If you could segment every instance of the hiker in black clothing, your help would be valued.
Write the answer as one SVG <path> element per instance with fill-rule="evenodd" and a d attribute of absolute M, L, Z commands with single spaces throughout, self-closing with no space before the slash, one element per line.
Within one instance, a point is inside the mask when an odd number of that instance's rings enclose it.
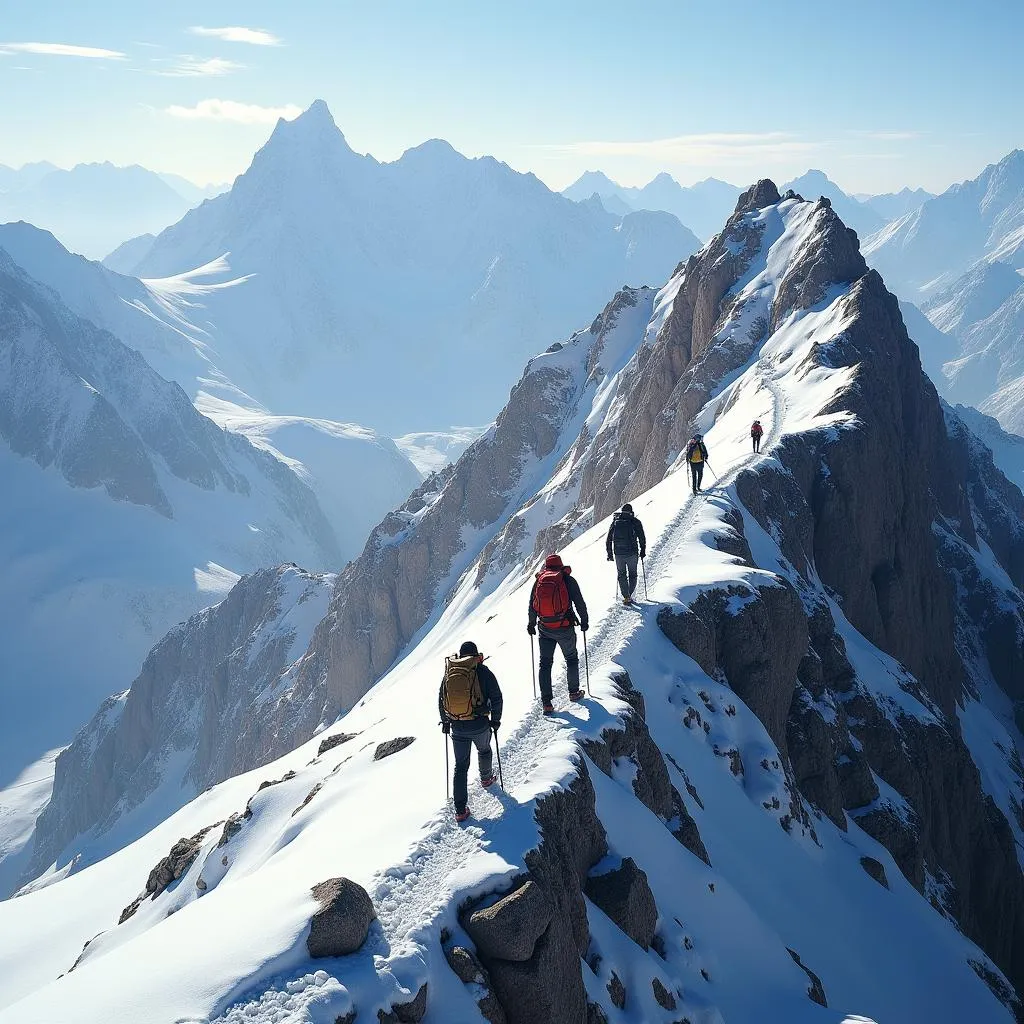
<path fill-rule="evenodd" d="M 644 559 L 646 552 L 646 540 L 642 524 L 634 514 L 631 504 L 626 503 L 620 511 L 613 514 L 612 520 L 606 539 L 607 560 L 616 562 L 619 588 L 625 605 L 632 604 L 632 596 L 636 588 L 638 559 Z"/>
<path fill-rule="evenodd" d="M 454 754 L 453 800 L 457 822 L 469 817 L 467 784 L 472 750 L 476 746 L 481 783 L 486 789 L 496 781 L 492 766 L 491 734 L 498 735 L 503 707 L 503 697 L 494 673 L 483 664 L 484 659 L 473 642 L 467 641 L 461 645 L 459 657 L 446 659 L 446 671 L 440 687 L 438 703 L 442 728 L 445 734 L 450 733 Z"/>
<path fill-rule="evenodd" d="M 544 568 L 538 575 L 530 594 L 527 631 L 532 636 L 536 634 L 538 619 L 540 624 L 539 646 L 540 654 L 539 681 L 544 714 L 553 714 L 552 671 L 555 648 L 560 647 L 565 659 L 569 697 L 576 702 L 584 697 L 579 684 L 579 663 L 575 625 L 578 621 L 583 634 L 589 627 L 588 611 L 578 584 L 571 574 L 571 567 L 563 565 L 561 558 L 555 553 L 546 557 Z"/>
<path fill-rule="evenodd" d="M 751 435 L 754 453 L 759 453 L 761 441 L 763 434 L 763 429 L 759 420 L 755 420 L 751 428 Z"/>
<path fill-rule="evenodd" d="M 696 433 L 688 442 L 685 452 L 685 457 L 692 475 L 692 490 L 695 495 L 701 490 L 701 484 L 704 466 L 708 458 L 708 452 L 700 433 Z"/>

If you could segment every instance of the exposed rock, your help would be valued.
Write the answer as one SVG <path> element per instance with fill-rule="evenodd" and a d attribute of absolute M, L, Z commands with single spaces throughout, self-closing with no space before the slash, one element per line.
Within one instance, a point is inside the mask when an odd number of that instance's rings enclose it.
<path fill-rule="evenodd" d="M 696 822 L 687 809 L 680 794 L 673 787 L 673 805 L 675 813 L 669 824 L 675 838 L 695 856 L 699 858 L 707 865 L 711 866 L 710 859 Z"/>
<path fill-rule="evenodd" d="M 787 947 L 787 951 L 795 962 L 807 975 L 811 982 L 808 992 L 808 997 L 814 1002 L 823 1007 L 827 1007 L 828 1005 L 825 993 L 821 982 L 818 976 L 803 963 L 798 953 Z"/>
<path fill-rule="evenodd" d="M 296 776 L 296 772 L 293 770 L 288 770 L 282 778 L 274 780 L 262 780 L 258 787 L 257 792 L 261 792 L 265 789 L 289 781 Z"/>
<path fill-rule="evenodd" d="M 341 1016 L 338 1016 L 335 1020 L 335 1024 L 355 1024 L 357 1017 L 357 1011 L 353 1009 Z"/>
<path fill-rule="evenodd" d="M 376 916 L 371 899 L 365 889 L 347 878 L 333 878 L 320 883 L 313 887 L 312 893 L 320 904 L 320 909 L 314 913 L 306 943 L 309 955 L 314 958 L 345 956 L 358 950 L 366 940 L 370 925 Z"/>
<path fill-rule="evenodd" d="M 463 983 L 477 985 L 485 990 L 485 994 L 477 1003 L 482 1016 L 491 1024 L 507 1024 L 504 1011 L 492 990 L 489 974 L 471 950 L 458 945 L 445 948 L 445 955 L 450 967 Z"/>
<path fill-rule="evenodd" d="M 625 987 L 616 973 L 612 970 L 610 979 L 607 985 L 609 996 L 612 1002 L 618 1009 L 622 1010 L 625 1008 L 627 995 Z"/>
<path fill-rule="evenodd" d="M 780 750 L 786 752 L 786 723 L 793 697 L 798 667 L 808 647 L 807 620 L 799 597 L 792 585 L 778 577 L 771 577 L 773 584 L 739 591 L 734 588 L 704 592 L 684 611 L 677 613 L 666 607 L 659 612 L 657 622 L 664 633 L 683 653 L 693 658 L 708 675 L 713 676 L 722 671 L 729 685 L 760 719 Z"/>
<path fill-rule="evenodd" d="M 352 734 L 341 732 L 327 737 L 321 741 L 318 750 L 318 757 L 338 746 L 350 741 L 359 734 L 353 733 Z"/>
<path fill-rule="evenodd" d="M 221 836 L 217 845 L 218 849 L 223 847 L 242 830 L 244 820 L 252 816 L 250 811 L 245 814 L 235 812 L 225 821 Z"/>
<path fill-rule="evenodd" d="M 603 874 L 588 877 L 585 887 L 586 895 L 617 924 L 619 928 L 644 949 L 649 949 L 655 932 L 658 914 L 656 904 L 645 874 L 636 864 L 632 858 L 626 858 L 618 868 Z"/>
<path fill-rule="evenodd" d="M 418 1024 L 426 1013 L 427 995 L 428 984 L 424 983 L 420 988 L 413 1000 L 405 1003 L 392 1005 L 390 1013 L 379 1009 L 378 1014 L 379 1024 Z"/>
<path fill-rule="evenodd" d="M 607 1015 L 600 1005 L 596 1003 L 588 1001 L 586 1024 L 609 1024 Z"/>
<path fill-rule="evenodd" d="M 860 864 L 867 874 L 886 889 L 890 888 L 889 887 L 884 865 L 873 857 L 863 856 L 860 859 Z"/>
<path fill-rule="evenodd" d="M 656 1001 L 666 1010 L 675 1010 L 677 1005 L 675 997 L 664 985 L 659 978 L 655 977 L 652 981 L 652 987 Z"/>
<path fill-rule="evenodd" d="M 323 785 L 323 782 L 318 782 L 313 786 L 300 805 L 293 810 L 292 817 L 296 815 L 304 808 L 308 805 L 321 789 Z"/>
<path fill-rule="evenodd" d="M 398 737 L 378 744 L 373 755 L 373 760 L 378 761 L 390 756 L 404 749 L 410 745 L 415 741 L 415 737 Z"/>
<path fill-rule="evenodd" d="M 552 906 L 537 883 L 530 879 L 491 906 L 476 910 L 465 919 L 466 930 L 484 957 L 524 962 L 531 957 L 538 939 L 547 929 L 552 917 Z"/>

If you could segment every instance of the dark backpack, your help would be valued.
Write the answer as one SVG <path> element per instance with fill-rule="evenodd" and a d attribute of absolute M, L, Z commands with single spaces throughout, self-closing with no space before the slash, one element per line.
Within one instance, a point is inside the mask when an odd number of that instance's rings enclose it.
<path fill-rule="evenodd" d="M 448 718 L 457 721 L 467 721 L 477 717 L 479 710 L 485 703 L 476 668 L 480 662 L 480 655 L 470 655 L 463 657 L 447 657 L 443 685 L 442 705 Z"/>
<path fill-rule="evenodd" d="M 538 574 L 533 601 L 533 608 L 542 624 L 549 626 L 560 626 L 569 623 L 570 600 L 563 568 L 545 569 Z"/>
<path fill-rule="evenodd" d="M 633 516 L 626 513 L 618 512 L 613 515 L 613 544 L 623 550 L 635 546 L 636 538 L 635 520 Z"/>

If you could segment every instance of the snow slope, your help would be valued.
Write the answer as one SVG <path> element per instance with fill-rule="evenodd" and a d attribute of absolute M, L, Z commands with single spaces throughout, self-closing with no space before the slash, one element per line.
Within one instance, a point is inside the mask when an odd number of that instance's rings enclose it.
<path fill-rule="evenodd" d="M 25 275 L 0 249 L 0 487 L 5 497 L 0 509 L 0 647 L 5 652 L 1 683 L 6 725 L 0 752 L 0 779 L 3 783 L 48 749 L 66 742 L 103 696 L 132 678 L 147 649 L 175 623 L 223 597 L 240 575 L 266 563 L 292 559 L 319 566 L 336 565 L 341 558 L 333 531 L 311 491 L 295 473 L 239 436 L 226 433 L 196 411 L 179 387 L 158 377 L 139 354 L 70 312 L 52 292 Z"/>
<path fill-rule="evenodd" d="M 868 202 L 862 202 L 845 192 L 822 171 L 815 169 L 810 169 L 802 175 L 781 186 L 782 193 L 791 189 L 808 200 L 823 196 L 829 199 L 837 213 L 846 225 L 856 230 L 862 239 L 867 237 L 880 229 L 891 217 L 884 216 Z"/>
<path fill-rule="evenodd" d="M 361 424 L 393 435 L 489 421 L 500 408 L 525 359 L 545 340 L 568 332 L 624 281 L 640 284 L 664 280 L 679 260 L 700 246 L 698 240 L 669 215 L 644 211 L 621 218 L 553 195 L 535 176 L 519 174 L 490 158 L 466 159 L 441 140 L 427 141 L 388 165 L 351 151 L 321 100 L 293 122 L 282 122 L 231 191 L 208 202 L 159 235 L 134 271 L 155 289 L 180 295 L 192 305 L 192 319 L 215 324 L 216 365 L 228 380 L 269 410 Z M 174 284 L 201 267 L 213 266 L 223 257 L 222 271 L 190 295 Z"/>
<path fill-rule="evenodd" d="M 734 372 L 714 380 L 693 418 L 705 431 L 717 480 L 693 498 L 677 463 L 633 500 L 648 534 L 647 584 L 651 599 L 634 609 L 607 602 L 613 587 L 603 548 L 607 520 L 588 520 L 582 477 L 625 423 L 630 381 L 650 363 L 688 292 L 685 268 L 656 296 L 636 295 L 621 307 L 621 333 L 600 333 L 608 374 L 583 375 L 565 435 L 579 440 L 538 463 L 507 543 L 520 557 L 461 566 L 423 631 L 391 670 L 333 729 L 355 737 L 319 755 L 318 737 L 266 767 L 215 786 L 135 843 L 78 874 L 52 876 L 0 909 L 0 1021 L 200 1021 L 331 1022 L 357 1009 L 360 1021 L 408 1001 L 427 983 L 426 1023 L 479 1021 L 479 987 L 460 985 L 444 961 L 444 932 L 466 944 L 456 908 L 467 899 L 502 890 L 523 873 L 524 854 L 547 841 L 534 817 L 554 795 L 582 801 L 577 775 L 585 768 L 607 836 L 607 869 L 632 856 L 645 872 L 657 906 L 661 953 L 641 951 L 591 902 L 585 904 L 590 937 L 582 975 L 588 998 L 615 1024 L 671 1019 L 655 1002 L 654 977 L 672 997 L 675 1015 L 694 1021 L 828 1021 L 849 1013 L 879 1020 L 1012 1020 L 977 972 L 1000 977 L 987 958 L 908 882 L 888 851 L 867 830 L 874 814 L 911 816 L 905 796 L 883 778 L 874 783 L 875 801 L 834 821 L 796 792 L 785 742 L 717 673 L 710 675 L 670 641 L 666 617 L 684 616 L 724 594 L 730 604 L 725 623 L 788 594 L 796 608 L 826 607 L 851 668 L 842 700 L 823 690 L 822 720 L 851 723 L 872 708 L 902 728 L 935 729 L 943 715 L 907 671 L 856 631 L 809 561 L 799 570 L 785 523 L 766 529 L 748 505 L 760 488 L 791 474 L 785 462 L 801 444 L 819 445 L 826 479 L 839 442 L 862 427 L 842 403 L 869 380 L 870 368 L 842 361 L 869 279 L 830 282 L 814 301 L 791 302 L 798 267 L 822 267 L 820 243 L 830 212 L 820 204 L 779 202 L 738 214 L 721 246 L 751 253 L 749 267 L 730 288 L 708 352 L 751 353 Z M 469 637 L 486 652 L 504 686 L 503 790 L 487 793 L 471 785 L 472 821 L 459 829 L 445 806 L 435 697 L 441 657 Z M 537 550 L 561 521 L 567 526 L 561 548 L 590 601 L 589 699 L 569 705 L 559 684 L 555 717 L 542 717 L 533 698 L 523 618 Z M 620 686 L 623 670 L 646 702 L 648 728 L 703 839 L 710 865 L 686 849 L 634 787 L 641 762 L 610 756 L 604 771 L 576 745 L 623 728 L 630 710 Z M 343 960 L 310 961 L 304 947 L 314 884 L 341 873 L 366 887 L 379 917 L 362 949 Z M 249 806 L 248 816 L 196 840 L 202 849 L 179 881 L 119 925 L 113 924 L 173 843 Z M 583 335 L 539 358 L 571 369 L 590 347 Z M 820 977 L 831 1011 L 808 1000 L 808 979 L 790 950 Z M 768 429 L 762 456 L 751 455 L 746 430 L 756 415 Z M 400 736 L 415 737 L 402 751 L 376 762 L 376 744 Z M 613 1004 L 608 986 L 613 969 L 628 992 L 624 1010 Z M 864 857 L 885 870 L 885 887 L 868 875 Z M 979 700 L 978 721 L 992 721 L 992 711 Z"/>
<path fill-rule="evenodd" d="M 316 493 L 335 533 L 342 560 L 359 551 L 370 528 L 383 514 L 403 501 L 420 480 L 414 467 L 389 440 L 366 428 L 305 417 L 274 415 L 232 384 L 219 367 L 210 327 L 196 316 L 196 303 L 206 293 L 205 274 L 193 275 L 154 288 L 67 252 L 51 234 L 24 223 L 0 226 L 0 245 L 31 277 L 53 289 L 75 314 L 110 332 L 130 348 L 137 350 L 158 374 L 181 385 L 194 400 L 198 410 L 220 426 L 239 433 L 292 469 Z M 360 480 L 357 493 L 351 485 L 355 479 Z"/>

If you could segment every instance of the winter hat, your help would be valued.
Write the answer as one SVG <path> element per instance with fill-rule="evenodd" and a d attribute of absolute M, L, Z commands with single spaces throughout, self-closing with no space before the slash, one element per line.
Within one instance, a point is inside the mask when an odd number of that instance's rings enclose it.
<path fill-rule="evenodd" d="M 473 641 L 464 641 L 461 646 L 459 653 L 460 657 L 473 656 L 477 656 L 479 653 L 477 646 Z"/>
<path fill-rule="evenodd" d="M 548 555 L 545 560 L 545 568 L 550 569 L 558 569 L 563 568 L 563 563 L 559 555 L 554 553 Z"/>
<path fill-rule="evenodd" d="M 633 510 L 631 503 L 627 503 L 622 506 L 621 511 L 632 514 Z"/>

